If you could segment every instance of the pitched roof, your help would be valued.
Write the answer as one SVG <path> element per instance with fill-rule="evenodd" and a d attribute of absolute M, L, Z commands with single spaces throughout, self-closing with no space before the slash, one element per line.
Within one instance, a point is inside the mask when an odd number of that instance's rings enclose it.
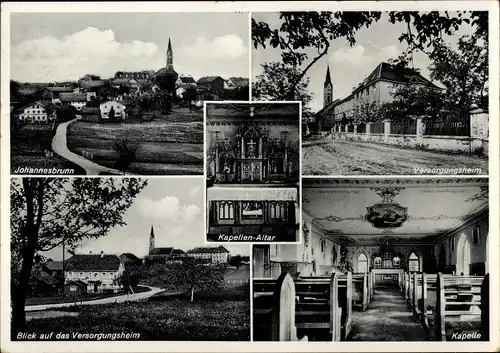
<path fill-rule="evenodd" d="M 97 107 L 83 107 L 81 111 L 81 114 L 88 115 L 96 114 L 100 114 L 100 109 Z"/>
<path fill-rule="evenodd" d="M 410 68 L 404 68 L 400 66 L 394 65 L 384 62 L 382 62 L 371 72 L 359 86 L 354 89 L 354 92 L 373 83 L 379 80 L 383 80 L 404 83 L 412 83 L 411 81 L 416 79 L 420 83 L 424 84 L 433 88 L 440 88 L 434 84 L 419 73 L 415 70 Z"/>
<path fill-rule="evenodd" d="M 76 285 L 81 286 L 86 288 L 87 286 L 88 285 L 84 282 L 78 279 L 76 280 L 71 280 L 65 283 L 65 286 L 70 285 Z"/>
<path fill-rule="evenodd" d="M 155 248 L 151 250 L 149 254 L 152 255 L 171 255 L 173 250 L 173 247 L 162 247 L 158 248 Z"/>
<path fill-rule="evenodd" d="M 25 105 L 25 106 L 19 108 L 19 110 L 24 110 L 26 108 L 36 104 L 41 106 L 45 109 L 47 109 L 47 105 L 44 103 L 37 101 L 36 101 Z"/>
<path fill-rule="evenodd" d="M 63 102 L 86 102 L 87 100 L 87 96 L 86 94 L 78 93 L 61 93 L 59 97 L 62 103 Z"/>
<path fill-rule="evenodd" d="M 329 66 L 328 64 L 327 69 L 324 85 L 330 84 L 331 86 L 331 77 L 330 73 Z"/>
<path fill-rule="evenodd" d="M 238 77 L 231 77 L 230 79 L 234 84 L 235 86 L 240 87 L 248 86 L 249 84 L 249 80 L 248 78 Z"/>
<path fill-rule="evenodd" d="M 112 85 L 120 85 L 128 83 L 131 79 L 132 78 L 116 78 L 118 79 L 113 79 L 111 82 Z"/>
<path fill-rule="evenodd" d="M 183 250 L 179 249 L 173 249 L 172 254 L 173 255 L 182 255 L 186 254 Z"/>
<path fill-rule="evenodd" d="M 196 82 L 193 77 L 187 76 L 183 76 L 179 77 L 182 82 L 185 83 L 196 83 Z"/>
<path fill-rule="evenodd" d="M 52 271 L 63 270 L 63 262 L 61 261 L 49 261 L 45 263 L 45 266 L 47 269 Z"/>
<path fill-rule="evenodd" d="M 220 78 L 221 79 L 223 79 L 219 76 L 206 76 L 201 78 L 196 82 L 199 83 L 210 83 Z"/>
<path fill-rule="evenodd" d="M 37 87 L 28 85 L 24 85 L 19 87 L 18 92 L 19 95 L 30 95 L 35 94 L 39 90 Z"/>
<path fill-rule="evenodd" d="M 75 255 L 68 259 L 66 265 L 66 270 L 79 271 L 117 271 L 120 266 L 120 259 L 115 255 L 87 254 L 89 255 Z"/>
<path fill-rule="evenodd" d="M 193 249 L 188 251 L 187 253 L 229 253 L 229 251 L 223 246 L 220 246 L 216 247 L 197 247 Z"/>
<path fill-rule="evenodd" d="M 170 74 L 179 76 L 178 75 L 178 73 L 173 69 L 171 69 L 167 67 L 164 67 L 160 69 L 155 73 L 156 76 L 161 75 Z"/>
<path fill-rule="evenodd" d="M 68 87 L 55 86 L 53 87 L 47 87 L 45 88 L 53 92 L 73 92 L 74 90 L 72 88 Z"/>
<path fill-rule="evenodd" d="M 82 88 L 87 88 L 85 89 L 91 88 L 102 87 L 104 83 L 104 81 L 102 80 L 80 80 L 79 82 L 79 86 Z"/>

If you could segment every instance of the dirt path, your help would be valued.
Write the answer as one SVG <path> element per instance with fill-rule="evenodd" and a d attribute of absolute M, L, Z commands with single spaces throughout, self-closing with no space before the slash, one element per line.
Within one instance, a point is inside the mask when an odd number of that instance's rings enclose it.
<path fill-rule="evenodd" d="M 143 285 L 143 287 L 147 287 L 151 289 L 150 291 L 133 294 L 120 295 L 116 296 L 93 300 L 77 302 L 78 305 L 94 305 L 115 303 L 119 303 L 128 301 L 132 301 L 143 300 L 148 298 L 156 294 L 164 291 L 164 289 L 156 287 L 152 287 Z M 76 304 L 73 301 L 68 303 L 49 304 L 39 305 L 34 305 L 26 306 L 25 309 L 26 312 L 35 311 L 45 310 L 55 308 L 71 307 Z"/>
<path fill-rule="evenodd" d="M 488 175 L 488 159 L 473 156 L 448 154 L 417 150 L 396 148 L 391 146 L 356 142 L 325 139 L 304 142 L 303 146 L 302 171 L 303 175 L 454 175 L 458 174 L 471 175 Z M 474 171 L 459 171 L 460 168 L 468 168 L 472 169 L 479 168 Z M 428 169 L 435 169 L 433 172 Z"/>
<path fill-rule="evenodd" d="M 67 127 L 72 123 L 78 120 L 81 117 L 78 117 L 70 121 L 60 124 L 57 128 L 56 133 L 52 141 L 52 150 L 60 156 L 78 165 L 85 170 L 87 175 L 112 174 L 123 175 L 123 173 L 115 169 L 102 166 L 89 160 L 70 151 L 67 147 Z"/>

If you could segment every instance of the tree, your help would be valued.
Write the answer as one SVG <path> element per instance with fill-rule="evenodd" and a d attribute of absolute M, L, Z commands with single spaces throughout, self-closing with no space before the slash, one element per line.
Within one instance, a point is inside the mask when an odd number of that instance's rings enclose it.
<path fill-rule="evenodd" d="M 374 23 L 379 21 L 382 16 L 382 12 L 358 12 L 280 12 L 280 24 L 275 28 L 271 28 L 269 24 L 262 21 L 258 22 L 252 18 L 252 39 L 255 48 L 270 46 L 281 49 L 281 58 L 283 63 L 301 69 L 294 79 L 290 81 L 288 90 L 293 92 L 312 66 L 328 53 L 331 41 L 340 38 L 345 38 L 351 46 L 355 45 L 357 32 L 364 27 L 368 28 Z M 443 34 L 451 35 L 458 30 L 463 23 L 469 23 L 473 25 L 478 35 L 487 36 L 488 30 L 488 12 L 464 11 L 457 12 L 457 16 L 453 17 L 447 12 L 423 12 L 413 11 L 399 12 L 393 11 L 388 13 L 388 23 L 405 23 L 407 28 L 399 37 L 400 42 L 407 42 L 407 49 L 395 62 L 399 65 L 406 66 L 411 59 L 411 54 L 415 51 L 421 51 L 430 56 L 435 49 L 433 44 L 441 40 Z M 311 48 L 315 49 L 315 56 L 311 58 L 306 51 Z"/>
<path fill-rule="evenodd" d="M 116 142 L 112 148 L 118 153 L 118 158 L 115 163 L 116 168 L 121 171 L 125 172 L 129 165 L 135 160 L 138 147 L 137 140 L 129 133 L 124 133 Z"/>
<path fill-rule="evenodd" d="M 110 112 L 109 110 L 108 116 L 110 121 L 114 121 L 115 117 L 115 112 L 114 107 L 111 107 Z"/>
<path fill-rule="evenodd" d="M 176 87 L 176 83 L 178 76 L 175 72 L 167 72 L 156 76 L 155 81 L 155 83 L 159 86 L 161 90 L 166 91 L 166 92 L 171 94 L 172 96 L 175 95 Z"/>
<path fill-rule="evenodd" d="M 36 257 L 42 252 L 48 251 L 64 244 L 66 248 L 74 250 L 83 239 L 104 237 L 111 228 L 125 225 L 123 216 L 141 190 L 146 186 L 146 181 L 134 178 L 113 179 L 99 178 L 24 178 L 11 180 L 11 256 L 13 260 L 11 264 L 12 276 L 11 290 L 12 310 L 12 332 L 14 337 L 26 328 L 25 302 L 29 287 L 29 281 Z"/>
<path fill-rule="evenodd" d="M 120 85 L 119 89 L 118 90 L 118 94 L 121 95 L 126 95 L 130 94 L 130 88 L 126 85 L 122 85 L 124 84 Z"/>
<path fill-rule="evenodd" d="M 232 266 L 239 268 L 242 264 L 242 257 L 241 255 L 237 255 L 235 256 L 231 256 L 229 261 L 229 265 Z"/>
<path fill-rule="evenodd" d="M 20 85 L 19 82 L 18 82 L 14 80 L 10 80 L 10 93 L 11 97 L 16 98 L 16 100 L 19 94 Z"/>
<path fill-rule="evenodd" d="M 189 104 L 190 112 L 192 107 L 192 102 L 197 100 L 198 98 L 198 94 L 195 87 L 187 87 L 183 94 L 183 100 Z"/>

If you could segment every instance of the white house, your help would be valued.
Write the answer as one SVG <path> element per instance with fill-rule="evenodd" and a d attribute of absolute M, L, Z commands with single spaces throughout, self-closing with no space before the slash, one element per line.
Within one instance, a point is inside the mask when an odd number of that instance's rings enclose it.
<path fill-rule="evenodd" d="M 120 276 L 124 271 L 124 265 L 117 255 L 106 255 L 101 252 L 101 254 L 75 255 L 68 259 L 65 264 L 65 281 L 81 281 L 87 284 L 87 292 L 92 293 L 107 291 L 119 292 L 122 287 L 118 280 Z"/>
<path fill-rule="evenodd" d="M 176 81 L 176 87 L 180 87 L 184 88 L 191 87 L 195 87 L 197 86 L 196 82 L 193 77 L 189 76 L 179 76 Z"/>
<path fill-rule="evenodd" d="M 52 121 L 56 118 L 55 111 L 48 113 L 46 105 L 42 103 L 38 102 L 34 102 L 22 108 L 22 112 L 19 116 L 19 120 L 23 121 L 27 121 L 33 123 L 47 123 Z"/>
<path fill-rule="evenodd" d="M 100 108 L 101 116 L 102 119 L 108 119 L 110 111 L 113 109 L 114 113 L 114 118 L 121 118 L 123 121 L 126 117 L 126 106 L 123 104 L 115 100 L 111 100 L 100 104 Z"/>
<path fill-rule="evenodd" d="M 87 94 L 83 93 L 61 93 L 60 96 L 60 100 L 62 104 L 68 104 L 76 108 L 76 110 L 81 111 L 85 106 L 86 108 L 87 100 Z"/>

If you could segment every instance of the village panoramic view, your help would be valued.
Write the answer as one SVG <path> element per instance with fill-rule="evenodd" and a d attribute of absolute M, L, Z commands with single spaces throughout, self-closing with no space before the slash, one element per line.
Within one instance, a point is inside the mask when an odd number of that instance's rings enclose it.
<path fill-rule="evenodd" d="M 203 100 L 249 100 L 248 61 L 246 15 L 238 14 L 231 15 L 231 23 L 243 18 L 242 24 L 225 28 L 238 34 L 217 29 L 206 30 L 221 16 L 216 14 L 192 14 L 183 28 L 183 15 L 155 14 L 148 17 L 148 26 L 157 25 L 159 30 L 150 35 L 139 25 L 146 20 L 139 20 L 136 33 L 130 34 L 120 26 L 123 21 L 130 22 L 131 14 L 113 14 L 109 21 L 99 14 L 93 16 L 72 14 L 65 19 L 60 15 L 21 14 L 13 17 L 13 36 L 10 90 L 11 132 L 11 170 L 12 174 L 114 175 L 129 174 L 150 175 L 154 174 L 187 175 L 203 174 Z M 26 18 L 43 23 L 53 20 L 51 25 L 46 27 L 44 35 L 31 39 Z M 70 34 L 65 28 L 71 28 L 67 18 L 74 19 L 81 29 Z M 214 37 L 210 40 L 204 37 L 211 31 Z M 64 35 L 62 39 L 51 36 Z"/>

